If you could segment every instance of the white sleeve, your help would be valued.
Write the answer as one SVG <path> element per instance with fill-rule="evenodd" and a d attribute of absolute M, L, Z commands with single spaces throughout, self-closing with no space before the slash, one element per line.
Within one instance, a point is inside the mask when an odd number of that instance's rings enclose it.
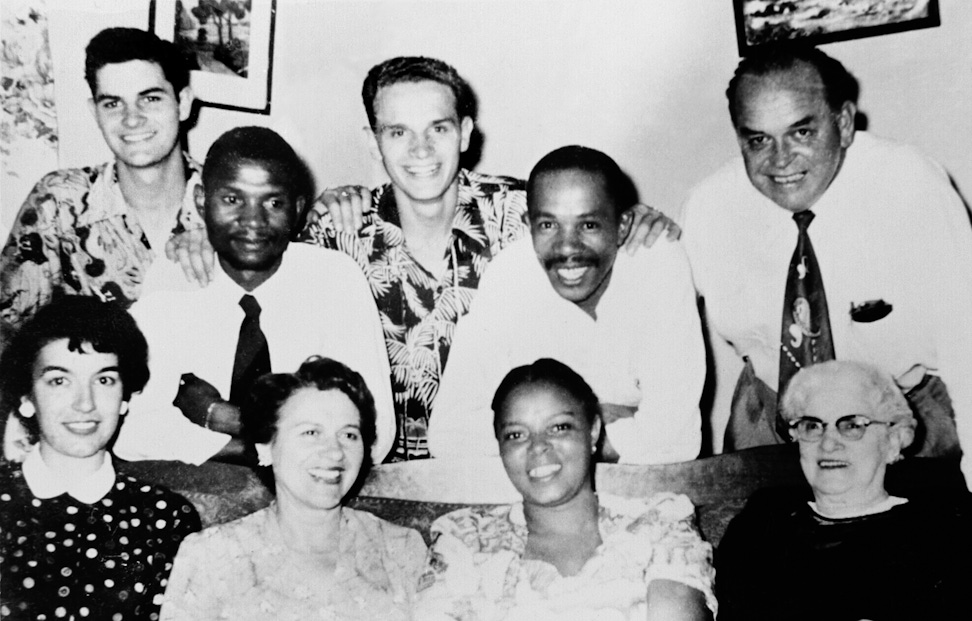
<path fill-rule="evenodd" d="M 954 410 L 957 435 L 963 452 L 961 467 L 968 486 L 972 489 L 972 379 L 972 323 L 964 319 L 972 305 L 972 232 L 968 212 L 942 169 L 929 160 L 928 181 L 922 195 L 926 220 L 917 225 L 938 230 L 923 259 L 916 256 L 915 260 L 923 260 L 922 300 L 927 303 L 928 316 L 933 320 L 938 366 L 937 372 L 945 383 Z"/>
<path fill-rule="evenodd" d="M 510 355 L 505 344 L 509 332 L 503 325 L 511 294 L 506 286 L 507 264 L 501 254 L 488 268 L 480 281 L 477 293 L 469 312 L 458 321 L 445 370 L 442 376 L 429 423 L 428 438 L 430 454 L 435 457 L 499 456 L 498 447 L 493 428 L 492 400 L 495 390 L 511 367 Z"/>
<path fill-rule="evenodd" d="M 646 251 L 654 254 L 647 277 L 650 296 L 644 303 L 644 323 L 639 328 L 647 333 L 637 364 L 637 376 L 642 398 L 634 417 L 621 419 L 607 426 L 608 438 L 624 463 L 669 463 L 696 459 L 701 448 L 701 420 L 699 405 L 706 372 L 704 347 L 694 287 L 684 252 L 679 242 L 662 242 L 659 246 Z"/>
<path fill-rule="evenodd" d="M 380 464 L 392 448 L 397 430 L 395 419 L 395 407 L 392 400 L 391 383 L 391 368 L 388 362 L 388 354 L 375 300 L 372 296 L 367 282 L 356 265 L 352 276 L 342 292 L 343 303 L 348 314 L 348 326 L 356 326 L 355 338 L 347 355 L 348 364 L 363 377 L 375 401 L 375 425 L 377 433 L 374 444 L 371 448 L 371 459 L 376 464 Z"/>
<path fill-rule="evenodd" d="M 218 453 L 231 439 L 229 435 L 209 430 L 190 421 L 172 403 L 178 392 L 181 374 L 173 357 L 165 354 L 168 346 L 181 335 L 167 328 L 165 307 L 155 306 L 150 298 L 147 303 L 138 303 L 131 310 L 149 345 L 150 379 L 143 391 L 132 398 L 128 414 L 124 417 L 119 435 L 113 449 L 113 454 L 128 461 L 151 460 L 176 460 L 199 465 Z"/>

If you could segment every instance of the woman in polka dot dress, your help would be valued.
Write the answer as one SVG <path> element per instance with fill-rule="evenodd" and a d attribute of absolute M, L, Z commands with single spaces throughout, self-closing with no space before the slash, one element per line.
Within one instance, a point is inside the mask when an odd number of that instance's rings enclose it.
<path fill-rule="evenodd" d="M 114 437 L 132 393 L 141 389 L 148 378 L 146 342 L 132 318 L 117 306 L 88 297 L 72 296 L 57 300 L 41 310 L 11 339 L 0 360 L 0 413 L 15 411 L 37 443 L 22 464 L 1 463 L 0 473 L 0 618 L 42 620 L 73 619 L 113 620 L 157 619 L 162 596 L 175 554 L 183 538 L 200 528 L 199 517 L 190 503 L 172 491 L 115 472 L 107 447 Z"/>

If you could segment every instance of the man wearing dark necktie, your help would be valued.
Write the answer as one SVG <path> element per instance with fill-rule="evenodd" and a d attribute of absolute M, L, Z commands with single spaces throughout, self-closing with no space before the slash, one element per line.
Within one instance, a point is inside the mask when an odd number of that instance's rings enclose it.
<path fill-rule="evenodd" d="M 219 265 L 209 286 L 200 290 L 186 282 L 177 263 L 158 261 L 147 278 L 145 294 L 132 312 L 149 341 L 151 379 L 142 394 L 132 400 L 131 414 L 114 448 L 122 459 L 170 459 L 199 464 L 209 459 L 244 461 L 253 458 L 240 435 L 240 408 L 247 405 L 254 380 L 265 373 L 293 371 L 310 356 L 324 356 L 339 360 L 361 374 L 374 394 L 379 431 L 372 457 L 379 462 L 391 446 L 395 430 L 388 363 L 379 317 L 367 284 L 355 261 L 340 253 L 290 241 L 305 202 L 308 185 L 302 162 L 287 142 L 269 129 L 247 126 L 226 132 L 211 147 L 195 197 Z"/>
<path fill-rule="evenodd" d="M 941 166 L 906 145 L 879 138 L 855 127 L 860 90 L 856 79 L 837 60 L 814 48 L 794 44 L 759 49 L 740 62 L 726 92 L 740 155 L 693 188 L 684 208 L 684 241 L 698 292 L 702 296 L 716 370 L 712 428 L 717 452 L 785 441 L 778 431 L 777 395 L 799 368 L 832 358 L 870 362 L 892 375 L 918 415 L 919 425 L 913 449 L 918 455 L 955 458 L 961 453 L 960 438 L 972 446 L 972 326 L 963 319 L 972 305 L 972 233 L 967 212 Z M 972 457 L 965 456 L 962 470 L 972 483 Z M 835 452 L 834 473 L 845 466 Z"/>

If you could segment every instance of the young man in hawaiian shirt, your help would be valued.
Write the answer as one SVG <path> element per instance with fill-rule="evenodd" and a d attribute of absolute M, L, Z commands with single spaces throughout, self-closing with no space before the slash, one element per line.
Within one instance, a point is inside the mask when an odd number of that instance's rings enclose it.
<path fill-rule="evenodd" d="M 105 300 L 119 300 L 127 307 L 139 297 L 144 273 L 171 234 L 203 225 L 193 205 L 191 188 L 196 185 L 199 168 L 180 148 L 180 126 L 190 115 L 193 100 L 187 65 L 175 46 L 145 31 L 128 28 L 109 28 L 96 35 L 86 47 L 85 76 L 91 90 L 90 108 L 106 142 L 115 159 L 98 166 L 53 171 L 38 182 L 19 211 L 0 259 L 0 346 L 19 325 L 53 297 L 64 294 L 93 295 Z"/>

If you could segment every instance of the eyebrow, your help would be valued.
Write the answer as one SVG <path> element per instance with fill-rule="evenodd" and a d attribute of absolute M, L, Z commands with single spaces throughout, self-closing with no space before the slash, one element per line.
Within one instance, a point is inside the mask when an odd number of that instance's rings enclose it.
<path fill-rule="evenodd" d="M 816 115 L 808 115 L 789 125 L 788 129 L 793 129 L 811 124 L 816 120 Z M 745 136 L 751 136 L 765 134 L 766 132 L 755 130 L 745 126 L 743 126 L 738 129 L 738 133 Z"/>
<path fill-rule="evenodd" d="M 445 123 L 448 123 L 454 125 L 458 125 L 458 120 L 454 117 L 444 117 L 446 118 L 437 119 L 430 122 L 429 127 Z M 405 124 L 378 124 L 379 131 L 384 131 L 390 129 L 409 129 Z"/>
<path fill-rule="evenodd" d="M 141 97 L 152 94 L 167 94 L 167 91 L 161 87 L 153 87 L 137 93 L 139 97 Z M 94 100 L 99 103 L 106 100 L 118 100 L 122 98 L 118 95 L 104 94 L 99 94 Z"/>
<path fill-rule="evenodd" d="M 40 371 L 40 376 L 50 372 L 58 372 L 71 373 L 71 371 L 63 367 L 55 365 L 44 366 Z M 119 367 L 117 366 L 109 366 L 101 369 L 96 373 L 116 372 L 120 372 Z"/>

